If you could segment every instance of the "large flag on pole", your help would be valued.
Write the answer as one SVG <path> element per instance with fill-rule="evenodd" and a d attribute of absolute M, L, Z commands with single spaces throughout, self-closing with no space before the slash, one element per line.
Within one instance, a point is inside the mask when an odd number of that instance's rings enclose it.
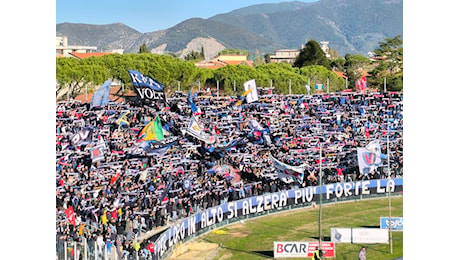
<path fill-rule="evenodd" d="M 303 183 L 304 172 L 307 166 L 307 164 L 303 164 L 298 166 L 292 166 L 284 163 L 280 161 L 275 158 L 270 154 L 270 158 L 275 168 L 280 171 L 282 173 L 280 177 L 285 177 L 285 175 L 291 176 L 296 179 L 299 183 Z"/>
<path fill-rule="evenodd" d="M 381 152 L 381 150 L 380 145 L 378 140 L 372 140 L 365 148 L 357 147 L 358 164 L 361 175 L 362 174 L 366 175 L 375 170 L 380 166 L 382 165 L 382 158 L 387 158 Z"/>
<path fill-rule="evenodd" d="M 366 76 L 363 76 L 355 82 L 356 92 L 359 93 L 364 93 L 366 88 L 367 88 L 367 80 Z"/>
<path fill-rule="evenodd" d="M 108 79 L 110 80 L 106 80 L 100 88 L 94 93 L 90 104 L 90 108 L 96 107 L 98 106 L 100 107 L 108 105 L 109 101 L 110 89 L 110 87 L 112 83 L 112 79 Z"/>
<path fill-rule="evenodd" d="M 198 111 L 197 105 L 196 107 L 195 103 L 194 105 L 192 92 L 191 89 L 187 98 L 187 101 L 191 108 L 193 114 L 194 113 Z"/>
<path fill-rule="evenodd" d="M 256 83 L 254 79 L 253 79 L 244 83 L 244 85 L 245 93 L 242 95 L 246 94 L 246 99 L 247 103 L 250 103 L 258 100 L 258 97 Z"/>
<path fill-rule="evenodd" d="M 166 97 L 164 93 L 164 85 L 156 80 L 144 75 L 138 71 L 134 70 L 128 70 L 128 73 L 132 81 L 135 90 L 140 100 L 144 103 L 150 105 L 158 101 L 166 101 Z"/>
<path fill-rule="evenodd" d="M 193 136 L 198 139 L 203 141 L 208 144 L 212 144 L 215 143 L 215 136 L 213 136 L 205 132 L 204 132 L 203 128 L 193 114 L 192 116 L 188 127 L 185 132 Z"/>
<path fill-rule="evenodd" d="M 161 123 L 161 121 L 158 115 L 157 115 L 154 120 L 146 125 L 142 130 L 140 134 L 140 139 L 147 141 L 155 140 L 160 141 L 164 139 L 163 131 Z"/>
<path fill-rule="evenodd" d="M 72 206 L 68 207 L 65 211 L 65 213 L 70 224 L 74 225 L 74 226 L 76 225 L 75 214 Z"/>

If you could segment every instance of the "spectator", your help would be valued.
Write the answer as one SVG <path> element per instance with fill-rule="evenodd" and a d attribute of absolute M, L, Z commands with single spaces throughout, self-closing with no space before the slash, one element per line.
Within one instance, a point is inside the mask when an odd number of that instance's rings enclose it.
<path fill-rule="evenodd" d="M 358 256 L 359 260 L 366 260 L 366 248 L 364 247 L 362 247 L 359 252 Z"/>

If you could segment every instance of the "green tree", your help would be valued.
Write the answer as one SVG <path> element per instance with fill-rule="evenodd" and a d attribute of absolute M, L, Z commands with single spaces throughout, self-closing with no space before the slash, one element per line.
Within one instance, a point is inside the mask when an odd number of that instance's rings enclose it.
<path fill-rule="evenodd" d="M 391 75 L 398 72 L 402 69 L 403 59 L 403 50 L 402 46 L 403 42 L 400 35 L 393 38 L 385 38 L 385 42 L 379 42 L 379 48 L 374 50 L 376 59 L 378 57 L 380 70 L 388 70 Z"/>
<path fill-rule="evenodd" d="M 145 42 L 140 46 L 139 51 L 139 53 L 150 53 L 149 48 L 148 50 L 147 46 Z"/>
<path fill-rule="evenodd" d="M 205 60 L 205 53 L 204 48 L 205 47 L 201 46 L 201 50 L 200 55 L 201 60 Z"/>
<path fill-rule="evenodd" d="M 339 71 L 343 71 L 345 67 L 344 65 L 345 65 L 346 60 L 343 58 L 339 57 L 337 58 L 332 60 L 330 64 L 333 71 L 334 70 Z"/>
<path fill-rule="evenodd" d="M 347 77 L 351 87 L 352 88 L 354 87 L 354 83 L 363 76 L 364 72 L 369 68 L 370 64 L 370 62 L 368 58 L 360 54 L 346 54 L 345 57 L 345 64 L 344 62 L 345 73 L 346 77 Z"/>
<path fill-rule="evenodd" d="M 187 54 L 184 58 L 186 60 L 192 60 L 197 61 L 203 59 L 200 57 L 202 57 L 201 53 L 199 53 L 196 51 L 193 50 Z"/>
<path fill-rule="evenodd" d="M 310 40 L 300 52 L 295 61 L 293 65 L 295 67 L 301 68 L 302 67 L 312 65 L 319 65 L 323 66 L 328 69 L 331 69 L 329 60 L 327 58 L 325 54 L 318 43 L 314 40 Z"/>
<path fill-rule="evenodd" d="M 394 91 L 399 91 L 403 89 L 403 50 L 402 46 L 403 42 L 400 35 L 393 38 L 385 38 L 385 41 L 379 43 L 379 48 L 374 50 L 375 54 L 374 58 L 378 64 L 372 71 L 370 71 L 371 76 L 368 80 L 369 84 L 382 90 L 383 90 L 384 86 L 384 79 L 386 79 L 386 84 L 387 90 Z"/>
<path fill-rule="evenodd" d="M 270 63 L 271 61 L 270 54 L 265 54 L 264 57 L 265 63 Z"/>

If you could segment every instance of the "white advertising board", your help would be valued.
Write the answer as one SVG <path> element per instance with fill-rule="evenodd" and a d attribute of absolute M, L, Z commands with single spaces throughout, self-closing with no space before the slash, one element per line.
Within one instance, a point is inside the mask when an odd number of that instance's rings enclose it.
<path fill-rule="evenodd" d="M 358 243 L 362 244 L 369 243 L 378 243 L 389 244 L 389 234 L 388 230 L 376 228 L 331 228 L 331 242 L 340 243 Z"/>

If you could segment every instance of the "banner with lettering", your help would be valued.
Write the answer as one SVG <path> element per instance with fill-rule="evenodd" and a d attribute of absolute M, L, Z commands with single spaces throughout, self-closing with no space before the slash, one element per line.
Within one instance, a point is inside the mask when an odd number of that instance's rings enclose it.
<path fill-rule="evenodd" d="M 323 204 L 335 199 L 339 200 L 359 196 L 385 194 L 389 192 L 402 192 L 403 188 L 403 178 L 389 180 L 385 179 L 360 181 L 355 182 L 339 183 L 288 190 L 257 196 L 247 198 L 210 208 L 206 209 L 180 221 L 169 228 L 159 236 L 155 242 L 155 250 L 154 259 L 162 259 L 165 253 L 176 244 L 204 229 L 211 227 L 218 223 L 252 214 L 256 215 L 269 210 L 278 209 L 315 202 L 318 203 L 319 199 L 319 194 L 322 194 Z"/>

